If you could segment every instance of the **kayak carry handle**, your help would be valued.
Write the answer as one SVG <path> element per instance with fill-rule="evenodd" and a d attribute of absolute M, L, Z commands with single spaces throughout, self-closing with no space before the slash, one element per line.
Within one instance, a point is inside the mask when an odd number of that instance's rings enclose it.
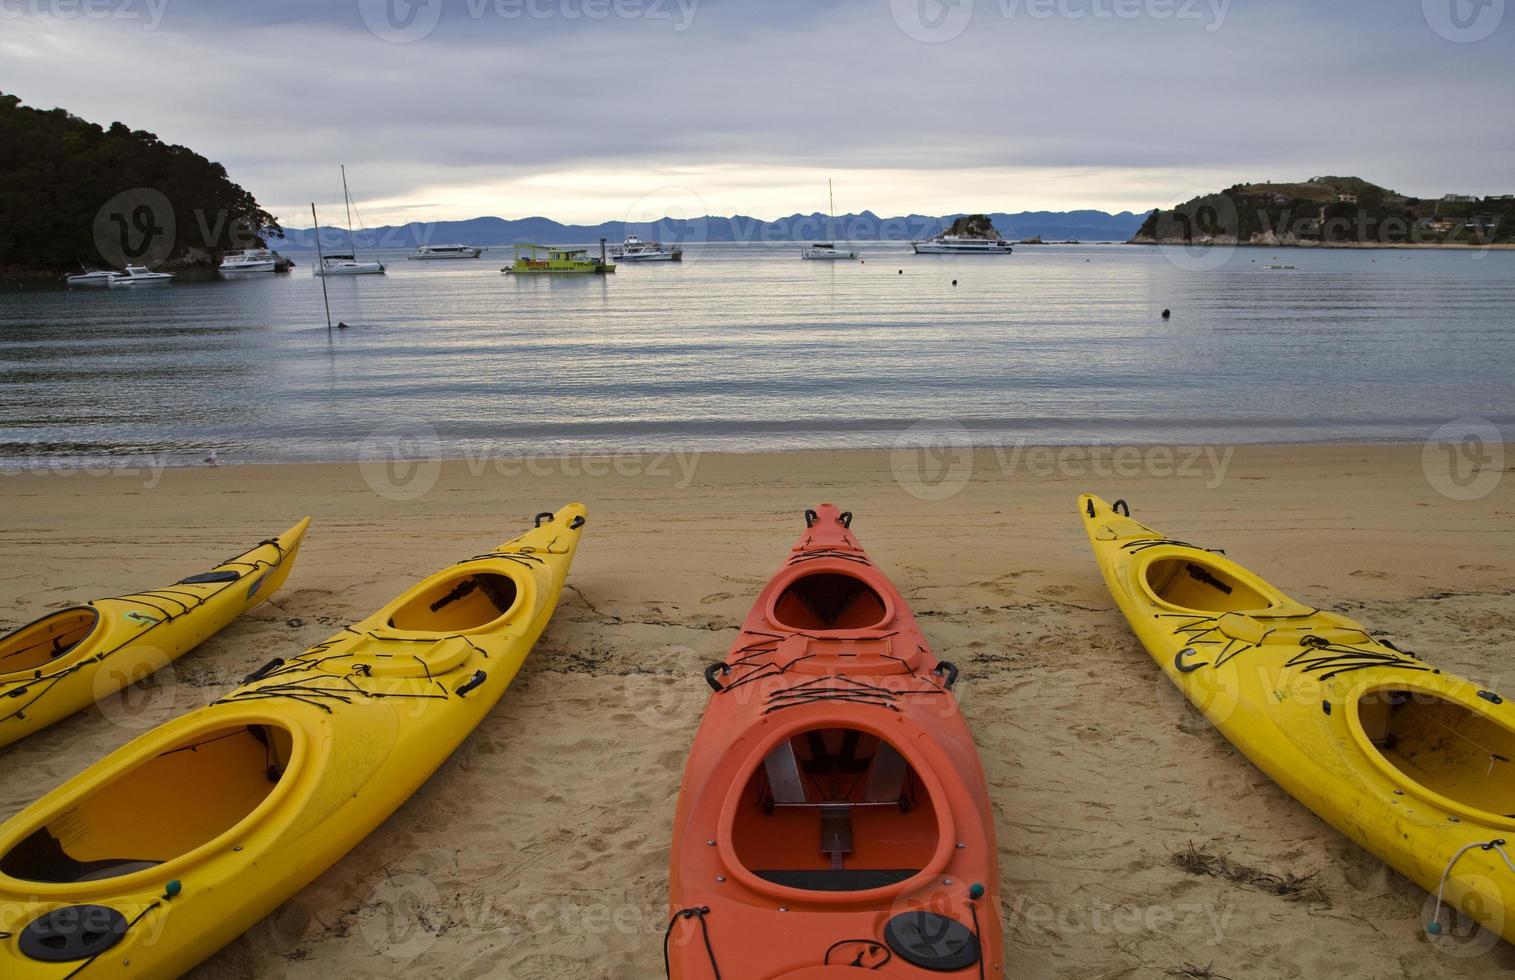
<path fill-rule="evenodd" d="M 1194 663 L 1185 662 L 1187 657 L 1199 654 L 1193 647 L 1185 647 L 1176 653 L 1173 661 L 1175 669 L 1184 674 L 1192 673 L 1205 666 L 1209 666 L 1208 662 Z"/>
<path fill-rule="evenodd" d="M 577 515 L 570 521 L 569 528 L 572 530 L 576 530 L 588 523 L 584 515 Z"/>
<path fill-rule="evenodd" d="M 849 511 L 845 511 L 839 517 L 839 521 L 844 528 L 849 529 L 853 519 L 853 514 Z"/>
<path fill-rule="evenodd" d="M 1130 509 L 1128 503 L 1123 499 L 1118 499 L 1112 505 L 1112 510 L 1115 514 L 1130 518 Z"/>
<path fill-rule="evenodd" d="M 816 511 L 812 509 L 806 509 L 804 512 L 805 523 L 807 528 L 813 527 L 818 517 L 818 515 Z"/>
<path fill-rule="evenodd" d="M 709 665 L 705 668 L 704 675 L 706 681 L 713 691 L 718 692 L 722 691 L 724 687 L 716 677 L 716 673 L 726 674 L 730 674 L 730 668 L 723 662 L 717 662 Z"/>
<path fill-rule="evenodd" d="M 1091 498 L 1086 500 L 1086 513 L 1088 517 L 1092 518 L 1096 516 L 1096 510 L 1094 506 L 1093 499 Z"/>
<path fill-rule="evenodd" d="M 459 697 L 463 697 L 476 688 L 483 684 L 487 677 L 486 671 L 481 670 L 476 670 L 472 676 L 453 692 Z"/>
<path fill-rule="evenodd" d="M 944 690 L 951 690 L 955 684 L 958 677 L 959 671 L 956 665 L 949 661 L 940 661 L 932 672 L 938 676 L 946 675 L 943 685 Z"/>
<path fill-rule="evenodd" d="M 284 658 L 274 658 L 245 677 L 243 683 L 251 683 L 265 678 L 275 670 L 285 664 Z"/>
<path fill-rule="evenodd" d="M 555 516 L 553 512 L 542 512 L 535 515 L 534 526 L 540 528 L 544 522 L 551 522 Z"/>

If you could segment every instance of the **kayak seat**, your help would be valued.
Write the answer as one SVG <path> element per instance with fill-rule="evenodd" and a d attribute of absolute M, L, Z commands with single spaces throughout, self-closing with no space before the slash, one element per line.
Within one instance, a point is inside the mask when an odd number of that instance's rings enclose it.
<path fill-rule="evenodd" d="M 757 870 L 753 872 L 761 879 L 783 886 L 810 891 L 827 892 L 849 892 L 884 887 L 905 881 L 919 873 L 919 869 L 802 869 L 798 870 Z"/>
<path fill-rule="evenodd" d="M 0 865 L 0 870 L 11 877 L 24 880 L 54 883 L 75 883 L 105 880 L 157 866 L 161 861 L 133 859 L 106 859 L 79 861 L 69 856 L 63 849 L 60 841 L 43 827 L 32 834 L 8 854 Z"/>

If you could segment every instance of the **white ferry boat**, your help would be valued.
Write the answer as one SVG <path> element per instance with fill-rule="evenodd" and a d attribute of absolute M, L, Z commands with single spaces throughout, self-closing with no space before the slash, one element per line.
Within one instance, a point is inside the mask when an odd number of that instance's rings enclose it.
<path fill-rule="evenodd" d="M 267 249 L 252 249 L 228 252 L 219 266 L 219 271 L 224 274 L 272 273 L 276 270 L 277 258 L 273 252 Z"/>
<path fill-rule="evenodd" d="M 454 244 L 456 245 L 420 246 L 413 252 L 406 257 L 411 260 L 478 259 L 482 253 L 483 248 Z"/>
<path fill-rule="evenodd" d="M 910 243 L 915 254 L 1009 254 L 1014 251 L 1011 243 L 1000 238 L 974 238 L 942 233 L 927 241 Z"/>
<path fill-rule="evenodd" d="M 612 249 L 610 254 L 619 261 L 632 262 L 663 261 L 682 261 L 682 247 L 665 244 L 658 242 L 643 242 L 635 234 L 627 236 L 623 244 Z"/>

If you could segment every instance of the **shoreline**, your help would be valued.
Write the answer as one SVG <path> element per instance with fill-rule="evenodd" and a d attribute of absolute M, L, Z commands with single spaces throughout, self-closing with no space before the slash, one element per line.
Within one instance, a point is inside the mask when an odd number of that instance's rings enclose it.
<path fill-rule="evenodd" d="M 147 469 L 157 471 L 191 471 L 224 469 L 308 467 L 359 467 L 367 465 L 424 465 L 483 467 L 572 459 L 598 462 L 651 457 L 690 458 L 814 456 L 845 454 L 882 454 L 926 448 L 917 441 L 906 441 L 903 436 L 888 444 L 736 449 L 679 447 L 547 452 L 500 453 L 488 452 L 372 459 L 361 457 L 305 459 L 218 458 L 216 465 L 153 453 L 98 457 L 39 457 L 22 464 L 0 460 L 0 488 L 6 481 L 33 475 L 108 475 L 113 472 Z M 1198 439 L 1059 442 L 1006 440 L 1001 442 L 937 443 L 942 449 L 952 452 L 1038 454 L 1042 452 L 1101 454 L 1133 449 L 1140 452 L 1158 449 L 1256 449 L 1287 450 L 1314 447 L 1362 448 L 1396 446 L 1423 446 L 1435 428 L 1448 423 L 1440 419 L 1426 423 L 1425 435 L 1389 435 L 1378 438 L 1355 436 L 1292 440 L 1264 439 L 1255 441 Z M 1499 430 L 1515 427 L 1515 420 L 1479 418 Z M 1515 439 L 1505 439 L 1503 445 L 1515 444 Z"/>
<path fill-rule="evenodd" d="M 759 588 L 782 562 L 809 508 L 827 500 L 854 512 L 857 536 L 906 597 L 936 653 L 961 667 L 960 700 L 986 772 L 996 818 L 1008 963 L 1017 977 L 1097 976 L 1113 962 L 1138 962 L 1155 975 L 1197 962 L 1225 975 L 1325 976 L 1369 980 L 1389 972 L 1494 980 L 1507 957 L 1448 958 L 1424 940 L 1425 895 L 1289 799 L 1180 699 L 1112 605 L 1074 509 L 1081 490 L 1128 499 L 1136 517 L 1169 534 L 1226 551 L 1301 601 L 1346 613 L 1445 669 L 1497 687 L 1515 653 L 1515 523 L 1509 520 L 1511 471 L 1495 491 L 1461 501 L 1438 489 L 1420 444 L 1237 446 L 1223 472 L 1100 474 L 1079 467 L 1002 471 L 992 450 L 974 452 L 968 471 L 947 458 L 872 450 L 704 455 L 682 487 L 680 471 L 471 473 L 465 462 L 438 463 L 431 483 L 407 485 L 400 466 L 374 486 L 356 464 L 265 464 L 169 470 L 151 487 L 124 480 L 23 474 L 0 482 L 8 588 L 0 591 L 0 630 L 60 607 L 179 578 L 309 515 L 314 522 L 284 590 L 161 673 L 153 686 L 80 713 L 6 749 L 10 778 L 0 788 L 2 819 L 145 729 L 210 701 L 270 658 L 309 647 L 374 610 L 422 576 L 515 535 L 539 511 L 578 499 L 590 508 L 584 540 L 554 619 L 504 699 L 406 804 L 291 901 L 188 975 L 195 980 L 252 976 L 314 980 L 486 972 L 525 978 L 588 976 L 635 980 L 659 974 L 673 805 L 695 729 L 710 694 L 700 670 L 723 655 Z M 1318 897 L 1300 902 L 1222 878 L 1194 877 L 1174 862 L 1192 846 L 1269 874 L 1309 876 Z M 563 868 L 595 868 L 591 888 Z"/>
<path fill-rule="evenodd" d="M 1159 239 L 1143 240 L 1133 239 L 1123 244 L 1133 245 L 1196 248 L 1276 248 L 1362 250 L 1395 250 L 1502 251 L 1515 250 L 1515 242 L 1505 242 L 1484 244 L 1431 242 L 1425 243 L 1345 242 L 1315 242 L 1303 241 L 1270 243 L 1266 242 L 1235 242 L 1221 241 L 1195 242 L 1173 239 Z"/>

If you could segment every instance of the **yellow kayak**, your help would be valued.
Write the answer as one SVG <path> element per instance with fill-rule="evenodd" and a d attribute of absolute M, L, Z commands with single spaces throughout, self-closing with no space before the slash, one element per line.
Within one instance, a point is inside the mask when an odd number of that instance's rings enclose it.
<path fill-rule="evenodd" d="M 1127 506 L 1084 494 L 1077 503 L 1107 586 L 1142 643 L 1177 687 L 1234 745 L 1280 786 L 1330 824 L 1443 901 L 1427 898 L 1426 929 L 1437 936 L 1455 922 L 1451 909 L 1490 930 L 1515 941 L 1515 873 L 1505 841 L 1515 837 L 1515 705 L 1375 638 L 1350 618 L 1302 605 L 1221 553 L 1170 539 L 1130 518 Z"/>
<path fill-rule="evenodd" d="M 68 716 L 142 678 L 189 651 L 276 592 L 288 577 L 309 522 L 309 517 L 281 535 L 260 543 L 248 552 L 164 588 L 94 601 L 47 615 L 0 638 L 0 746 L 4 746 Z"/>
<path fill-rule="evenodd" d="M 226 697 L 140 736 L 0 825 L 0 976 L 10 978 L 176 977 L 233 939 L 326 869 L 392 813 L 453 751 L 499 700 L 552 615 L 585 522 L 585 509 L 576 504 L 538 518 L 538 527 L 494 550 L 431 575 L 369 617 L 289 660 L 272 660 Z"/>

